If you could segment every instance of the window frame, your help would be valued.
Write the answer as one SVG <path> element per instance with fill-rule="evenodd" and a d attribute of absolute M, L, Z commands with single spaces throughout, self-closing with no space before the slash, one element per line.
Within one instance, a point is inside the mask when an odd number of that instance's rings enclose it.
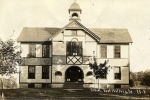
<path fill-rule="evenodd" d="M 36 56 L 36 44 L 29 44 L 29 57 L 31 58 L 35 58 Z M 34 49 L 32 49 L 32 46 L 34 46 Z"/>
<path fill-rule="evenodd" d="M 114 84 L 114 88 L 116 89 L 117 88 L 121 88 L 121 84 Z"/>
<path fill-rule="evenodd" d="M 67 42 L 67 46 L 66 46 L 66 52 L 68 52 L 66 53 L 67 56 L 82 56 L 83 55 L 83 51 L 82 51 L 82 42 L 78 41 L 76 42 L 76 41 L 69 41 Z M 78 43 L 78 45 L 76 43 Z M 68 47 L 69 47 L 69 50 Z M 69 44 L 70 44 L 70 45 Z M 77 47 L 78 46 L 78 47 Z M 70 50 L 70 51 L 69 51 Z M 75 52 L 76 51 L 76 52 Z"/>
<path fill-rule="evenodd" d="M 119 68 L 119 73 L 114 72 L 114 79 L 117 80 L 121 80 L 121 67 L 113 67 L 115 68 Z"/>
<path fill-rule="evenodd" d="M 42 56 L 43 58 L 47 58 L 50 57 L 50 45 L 48 44 L 42 44 Z M 44 49 L 44 45 L 46 49 L 45 51 Z M 47 51 L 47 50 L 48 50 L 49 51 Z M 48 52 L 48 55 L 47 53 Z"/>
<path fill-rule="evenodd" d="M 102 75 L 104 76 L 100 76 L 100 79 L 107 79 L 107 73 L 106 73 L 104 74 Z"/>
<path fill-rule="evenodd" d="M 45 66 L 42 66 L 42 79 L 49 79 L 49 66 L 47 65 L 43 65 Z M 46 69 L 46 72 L 43 72 L 44 71 L 44 67 L 46 67 L 45 71 Z M 47 73 L 47 71 L 48 71 L 48 72 Z M 47 74 L 47 75 L 46 76 L 46 74 Z"/>
<path fill-rule="evenodd" d="M 28 83 L 28 88 L 35 88 L 35 84 L 33 83 Z"/>
<path fill-rule="evenodd" d="M 35 69 L 36 67 L 32 65 L 29 65 L 28 68 L 28 79 L 35 79 Z M 34 72 L 32 74 L 30 71 L 30 67 L 33 67 L 34 68 Z"/>
<path fill-rule="evenodd" d="M 114 58 L 121 58 L 121 46 L 119 45 L 114 45 Z M 119 49 L 118 50 L 118 51 L 115 50 Z M 117 56 L 118 55 L 120 56 Z"/>
<path fill-rule="evenodd" d="M 100 50 L 101 58 L 107 58 L 107 45 L 103 44 L 101 45 L 100 46 Z M 105 57 L 101 55 L 103 55 L 104 53 Z"/>

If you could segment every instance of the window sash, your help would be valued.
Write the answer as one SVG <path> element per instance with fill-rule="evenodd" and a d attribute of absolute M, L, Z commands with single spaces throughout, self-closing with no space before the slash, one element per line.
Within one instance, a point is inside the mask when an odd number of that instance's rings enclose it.
<path fill-rule="evenodd" d="M 67 45 L 67 55 L 70 56 L 81 56 L 82 54 L 82 42 L 68 42 Z"/>
<path fill-rule="evenodd" d="M 121 73 L 115 73 L 115 79 L 121 79 Z"/>
<path fill-rule="evenodd" d="M 29 54 L 30 56 L 28 57 L 36 57 L 36 45 L 34 44 L 29 44 Z"/>
<path fill-rule="evenodd" d="M 49 79 L 49 66 L 42 66 L 42 79 Z"/>
<path fill-rule="evenodd" d="M 29 66 L 29 73 L 35 73 L 35 67 L 33 66 Z"/>
<path fill-rule="evenodd" d="M 114 72 L 114 78 L 117 79 L 121 79 L 121 68 L 119 67 L 115 67 Z"/>
<path fill-rule="evenodd" d="M 107 58 L 107 45 L 101 45 L 101 58 Z"/>
<path fill-rule="evenodd" d="M 101 75 L 100 79 L 107 79 L 107 74 L 102 74 L 104 75 Z"/>
<path fill-rule="evenodd" d="M 28 66 L 28 79 L 35 79 L 35 66 Z"/>
<path fill-rule="evenodd" d="M 50 45 L 42 45 L 42 57 L 49 57 L 50 49 Z"/>
<path fill-rule="evenodd" d="M 120 58 L 120 45 L 115 45 L 114 48 L 114 53 L 115 57 L 114 55 L 115 58 Z"/>

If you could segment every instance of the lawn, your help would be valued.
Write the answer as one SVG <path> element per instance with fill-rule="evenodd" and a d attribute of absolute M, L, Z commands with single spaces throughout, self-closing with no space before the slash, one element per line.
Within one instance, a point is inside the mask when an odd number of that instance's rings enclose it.
<path fill-rule="evenodd" d="M 29 88 L 27 89 L 5 89 L 4 92 L 4 100 L 90 100 L 88 99 L 93 100 L 108 100 L 125 99 L 145 99 L 150 100 L 150 90 L 138 89 L 117 89 L 105 89 L 107 90 L 101 89 L 102 90 L 96 89 L 57 89 L 51 88 L 46 90 L 46 94 L 45 91 L 45 89 L 33 89 Z M 1 96 L 0 99 L 2 99 Z"/>

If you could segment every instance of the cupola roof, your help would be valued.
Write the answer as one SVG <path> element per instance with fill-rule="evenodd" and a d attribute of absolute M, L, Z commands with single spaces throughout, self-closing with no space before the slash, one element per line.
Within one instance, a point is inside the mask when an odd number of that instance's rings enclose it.
<path fill-rule="evenodd" d="M 71 11 L 81 11 L 80 5 L 75 1 L 74 1 L 73 5 L 72 3 L 69 9 L 69 13 Z"/>

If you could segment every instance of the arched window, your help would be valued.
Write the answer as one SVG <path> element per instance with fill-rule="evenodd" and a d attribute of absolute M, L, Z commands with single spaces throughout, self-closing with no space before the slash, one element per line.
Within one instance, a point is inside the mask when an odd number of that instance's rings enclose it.
<path fill-rule="evenodd" d="M 73 13 L 72 16 L 72 18 L 78 18 L 78 14 L 77 13 Z"/>
<path fill-rule="evenodd" d="M 78 42 L 78 40 L 76 39 L 72 39 L 72 41 L 71 42 L 67 42 L 67 56 L 82 56 L 82 42 Z"/>
<path fill-rule="evenodd" d="M 92 71 L 88 71 L 86 75 L 86 76 L 90 76 L 93 75 Z"/>
<path fill-rule="evenodd" d="M 55 76 L 62 76 L 62 73 L 60 71 L 56 71 L 55 74 Z"/>

